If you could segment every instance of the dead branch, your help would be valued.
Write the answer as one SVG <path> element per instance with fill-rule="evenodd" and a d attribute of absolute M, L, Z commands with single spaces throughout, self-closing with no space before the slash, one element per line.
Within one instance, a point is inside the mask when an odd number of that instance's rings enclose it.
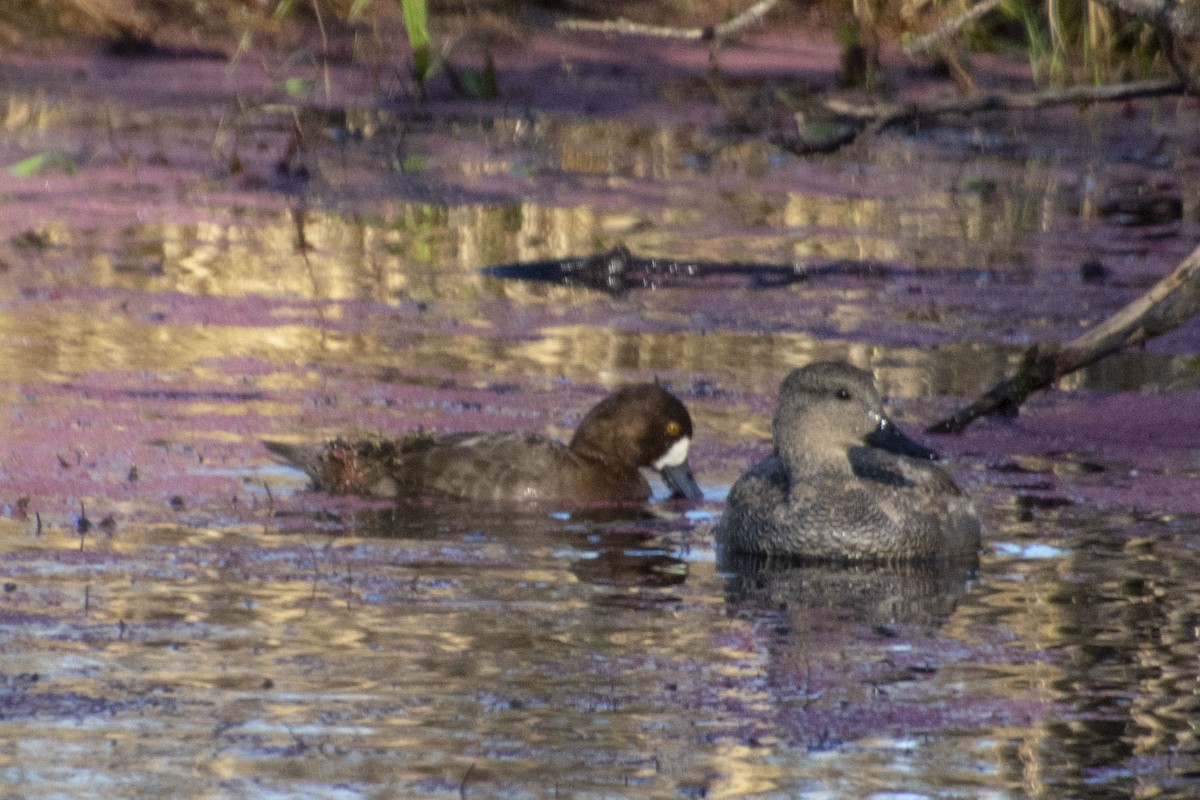
<path fill-rule="evenodd" d="M 1034 92 L 996 93 L 975 97 L 955 97 L 923 104 L 911 103 L 883 103 L 860 105 L 833 98 L 826 100 L 823 105 L 837 114 L 866 122 L 874 122 L 884 126 L 945 114 L 967 114 L 988 111 L 1001 111 L 1042 108 L 1058 105 L 1121 101 L 1135 98 L 1154 97 L 1183 93 L 1187 86 L 1180 80 L 1148 80 L 1104 86 L 1078 86 Z"/>
<path fill-rule="evenodd" d="M 978 417 L 999 413 L 1014 414 L 1029 395 L 1052 384 L 1065 375 L 1128 347 L 1140 345 L 1177 327 L 1200 311 L 1200 247 L 1197 247 L 1174 271 L 1141 296 L 1092 329 L 1066 344 L 1039 343 L 1026 350 L 1015 376 L 999 382 L 973 403 L 926 429 L 931 433 L 959 433 Z"/>
<path fill-rule="evenodd" d="M 944 22 L 935 30 L 922 36 L 913 38 L 903 44 L 903 49 L 906 55 L 912 55 L 925 52 L 940 45 L 946 40 L 954 37 L 965 27 L 993 10 L 1001 4 L 1004 0 L 984 0 L 960 15 Z"/>
<path fill-rule="evenodd" d="M 561 30 L 580 31 L 704 41 L 720 40 L 760 20 L 773 8 L 778 4 L 779 0 L 760 0 L 753 5 L 733 18 L 719 25 L 700 28 L 679 28 L 642 24 L 623 19 L 599 21 L 571 19 L 558 21 L 555 26 Z"/>
<path fill-rule="evenodd" d="M 969 114 L 990 111 L 1005 111 L 1035 109 L 1060 105 L 1106 102 L 1184 94 L 1190 85 L 1182 80 L 1161 79 L 1103 86 L 1079 86 L 1032 92 L 1003 93 L 966 97 L 953 97 L 922 104 L 889 102 L 859 105 L 835 97 L 818 101 L 823 114 L 838 117 L 845 123 L 830 141 L 810 142 L 804 139 L 777 137 L 772 140 L 777 146 L 800 155 L 818 152 L 831 152 L 854 142 L 862 135 L 875 135 L 890 126 L 950 114 Z M 807 112 L 799 111 L 796 115 L 797 130 L 806 130 Z"/>

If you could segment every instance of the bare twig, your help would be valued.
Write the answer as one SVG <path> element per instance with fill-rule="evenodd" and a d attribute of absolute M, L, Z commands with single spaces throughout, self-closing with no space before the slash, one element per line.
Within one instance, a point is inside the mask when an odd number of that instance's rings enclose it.
<path fill-rule="evenodd" d="M 623 19 L 599 21 L 573 19 L 561 20 L 555 26 L 561 30 L 595 32 L 701 41 L 707 41 L 724 38 L 762 19 L 772 8 L 778 4 L 779 0 L 760 0 L 753 5 L 733 18 L 721 24 L 699 28 L 679 28 L 638 23 Z"/>
<path fill-rule="evenodd" d="M 830 140 L 816 143 L 775 140 L 776 145 L 795 153 L 830 152 L 852 143 L 863 136 L 875 135 L 890 126 L 950 114 L 969 114 L 990 111 L 1026 110 L 1061 105 L 1106 102 L 1181 94 L 1187 91 L 1188 85 L 1184 80 L 1148 80 L 1107 86 L 1080 86 L 1032 92 L 1003 93 L 966 97 L 955 97 L 924 103 L 908 103 L 886 102 L 870 104 L 858 104 L 835 98 L 820 101 L 825 111 L 841 118 L 849 127 Z M 804 119 L 797 117 L 798 128 L 804 130 Z"/>
<path fill-rule="evenodd" d="M 959 16 L 945 21 L 935 30 L 922 36 L 913 38 L 903 44 L 903 49 L 907 56 L 925 52 L 934 47 L 955 36 L 968 25 L 998 7 L 1004 0 L 984 0 Z"/>
<path fill-rule="evenodd" d="M 1014 413 L 1029 395 L 1052 384 L 1065 375 L 1123 349 L 1142 344 L 1177 327 L 1200 311 L 1200 247 L 1197 247 L 1172 273 L 1160 281 L 1144 294 L 1092 329 L 1066 344 L 1042 343 L 1033 346 L 1026 351 L 1015 376 L 1001 381 L 970 405 L 927 428 L 930 433 L 959 433 L 978 417 L 999 413 Z"/>
<path fill-rule="evenodd" d="M 967 114 L 988 111 L 1002 111 L 1040 108 L 1058 105 L 1120 101 L 1134 98 L 1163 96 L 1182 93 L 1187 86 L 1179 80 L 1148 80 L 1104 86 L 1078 86 L 1042 91 L 1011 93 L 996 93 L 975 97 L 955 97 L 923 104 L 909 103 L 884 103 L 860 105 L 833 98 L 825 101 L 826 107 L 838 114 L 858 120 L 876 122 L 885 126 L 911 120 L 953 113 Z"/>

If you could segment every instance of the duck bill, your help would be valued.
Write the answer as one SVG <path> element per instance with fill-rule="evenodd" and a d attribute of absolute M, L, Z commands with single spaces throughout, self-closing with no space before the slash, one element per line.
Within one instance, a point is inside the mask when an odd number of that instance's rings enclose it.
<path fill-rule="evenodd" d="M 888 418 L 882 417 L 876 430 L 865 438 L 866 444 L 897 454 L 923 460 L 938 460 L 941 456 L 935 451 L 930 449 L 908 437 Z"/>
<path fill-rule="evenodd" d="M 663 479 L 672 492 L 671 498 L 685 498 L 689 500 L 698 500 L 703 498 L 702 490 L 696 482 L 690 465 L 686 459 L 679 464 L 663 467 L 660 472 Z"/>

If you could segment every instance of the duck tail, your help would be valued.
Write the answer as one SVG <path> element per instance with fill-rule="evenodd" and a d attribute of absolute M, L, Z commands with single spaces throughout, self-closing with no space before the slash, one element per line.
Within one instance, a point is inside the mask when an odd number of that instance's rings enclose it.
<path fill-rule="evenodd" d="M 322 447 L 269 440 L 263 440 L 263 445 L 276 456 L 276 461 L 301 469 L 319 486 L 322 482 L 324 468 L 322 456 L 324 451 Z"/>

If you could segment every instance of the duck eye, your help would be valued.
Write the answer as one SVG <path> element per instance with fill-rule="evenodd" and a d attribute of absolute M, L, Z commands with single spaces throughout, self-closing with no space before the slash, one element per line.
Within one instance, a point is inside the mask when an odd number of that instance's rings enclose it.
<path fill-rule="evenodd" d="M 674 420 L 671 420 L 666 423 L 665 430 L 667 436 L 673 438 L 679 435 L 682 429 L 680 423 Z"/>
<path fill-rule="evenodd" d="M 851 398 L 851 394 L 849 390 L 843 387 L 836 389 L 835 397 L 840 400 L 848 400 Z"/>

